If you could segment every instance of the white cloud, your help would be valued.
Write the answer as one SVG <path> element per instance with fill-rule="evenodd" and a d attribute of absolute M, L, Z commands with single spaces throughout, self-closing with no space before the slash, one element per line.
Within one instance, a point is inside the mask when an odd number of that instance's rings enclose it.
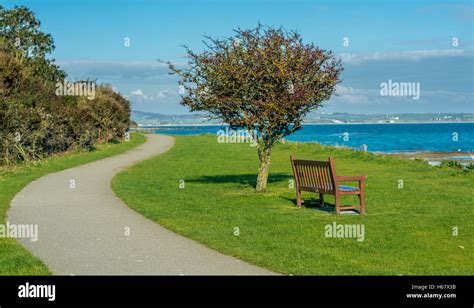
<path fill-rule="evenodd" d="M 141 89 L 138 89 L 134 91 L 133 90 L 131 94 L 133 95 L 142 96 L 143 96 L 143 93 Z"/>
<path fill-rule="evenodd" d="M 473 53 L 462 49 L 447 49 L 443 50 L 417 50 L 413 51 L 391 52 L 378 52 L 357 54 L 343 53 L 339 55 L 343 62 L 348 63 L 358 63 L 368 61 L 400 60 L 417 60 L 429 58 L 447 57 L 468 56 L 473 56 Z"/>
<path fill-rule="evenodd" d="M 337 86 L 336 87 L 336 92 L 337 96 L 333 97 L 332 101 L 337 102 L 342 102 L 352 104 L 365 104 L 369 103 L 369 96 L 362 90 L 355 90 L 354 88 L 350 87 L 346 87 L 339 85 Z"/>
<path fill-rule="evenodd" d="M 147 95 L 146 97 L 141 89 L 137 89 L 137 90 L 131 92 L 131 95 L 139 97 L 146 99 L 147 97 Z"/>
<path fill-rule="evenodd" d="M 160 91 L 158 95 L 158 97 L 162 98 L 166 97 L 169 92 L 169 89 L 165 89 L 165 90 Z"/>
<path fill-rule="evenodd" d="M 122 80 L 141 79 L 154 81 L 164 79 L 169 79 L 169 70 L 168 65 L 155 61 L 146 62 L 132 61 L 110 61 L 88 60 L 82 60 L 62 61 L 58 60 L 57 64 L 68 73 L 68 75 L 74 78 L 81 78 L 88 77 L 90 78 Z M 184 67 L 184 64 L 178 63 L 176 67 Z"/>

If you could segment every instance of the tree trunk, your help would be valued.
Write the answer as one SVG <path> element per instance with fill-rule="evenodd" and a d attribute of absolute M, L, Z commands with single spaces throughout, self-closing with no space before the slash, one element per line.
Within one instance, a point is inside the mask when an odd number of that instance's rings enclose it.
<path fill-rule="evenodd" d="M 258 152 L 260 163 L 259 171 L 258 172 L 256 190 L 258 192 L 265 191 L 267 187 L 267 183 L 269 172 L 270 160 L 271 148 L 267 148 L 260 150 L 259 148 Z"/>
<path fill-rule="evenodd" d="M 101 136 L 102 132 L 100 128 L 98 130 L 98 143 L 101 143 Z"/>

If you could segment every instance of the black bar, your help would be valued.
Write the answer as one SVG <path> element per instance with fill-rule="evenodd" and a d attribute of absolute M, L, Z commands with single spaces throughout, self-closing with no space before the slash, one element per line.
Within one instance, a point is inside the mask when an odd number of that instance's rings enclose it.
<path fill-rule="evenodd" d="M 474 278 L 465 276 L 448 276 L 444 277 L 426 276 L 314 276 L 249 277 L 235 276 L 231 277 L 189 276 L 69 276 L 31 277 L 15 276 L 13 277 L 0 277 L 0 307 L 84 307 L 109 305 L 134 307 L 149 306 L 145 303 L 155 303 L 150 306 L 163 307 L 198 304 L 247 307 L 250 302 L 254 305 L 288 305 L 292 307 L 326 303 L 323 307 L 330 307 L 330 304 L 369 307 L 474 307 Z M 25 285 L 28 281 L 30 285 L 55 285 L 55 301 L 50 301 L 46 298 L 19 298 L 19 285 Z M 407 298 L 407 294 L 455 294 L 456 298 Z M 420 290 L 420 286 L 427 286 L 426 290 Z M 173 305 L 163 305 L 170 302 Z"/>

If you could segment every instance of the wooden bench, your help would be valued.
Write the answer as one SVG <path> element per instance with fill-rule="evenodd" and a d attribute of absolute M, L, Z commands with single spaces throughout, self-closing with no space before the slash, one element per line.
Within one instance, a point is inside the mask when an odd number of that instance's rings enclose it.
<path fill-rule="evenodd" d="M 318 161 L 294 159 L 293 156 L 290 156 L 291 163 L 296 184 L 297 207 L 301 207 L 303 201 L 301 197 L 301 192 L 304 191 L 319 193 L 321 206 L 324 206 L 324 194 L 335 195 L 335 203 L 336 213 L 339 214 L 341 210 L 354 209 L 358 209 L 360 214 L 364 214 L 365 210 L 364 205 L 364 182 L 367 176 L 337 176 L 333 158 L 330 156 L 328 161 Z M 340 200 L 343 195 L 358 195 L 359 199 L 359 206 L 355 205 L 341 206 Z M 358 187 L 352 186 L 341 185 L 342 182 L 359 182 Z"/>

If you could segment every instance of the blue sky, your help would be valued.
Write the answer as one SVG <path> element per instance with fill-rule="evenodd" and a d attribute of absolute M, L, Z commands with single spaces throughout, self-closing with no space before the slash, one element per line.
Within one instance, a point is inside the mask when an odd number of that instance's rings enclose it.
<path fill-rule="evenodd" d="M 31 8 L 42 22 L 42 30 L 53 35 L 57 49 L 52 55 L 67 72 L 72 80 L 87 77 L 96 78 L 100 82 L 109 82 L 133 102 L 133 109 L 170 114 L 187 113 L 186 108 L 180 106 L 176 77 L 168 76 L 166 67 L 159 64 L 156 58 L 184 64 L 182 44 L 198 51 L 203 49 L 202 35 L 218 37 L 230 36 L 235 27 L 251 28 L 260 23 L 299 31 L 306 42 L 312 42 L 322 48 L 331 50 L 342 59 L 345 70 L 342 76 L 343 81 L 338 88 L 339 95 L 324 105 L 323 112 L 377 113 L 426 112 L 474 112 L 474 5 L 472 1 L 452 1 L 445 3 L 430 1 L 301 1 L 282 0 L 206 1 L 99 1 L 83 0 L 79 1 L 37 0 L 33 1 L 3 1 L 3 6 L 25 5 Z M 420 82 L 421 98 L 415 101 L 410 97 L 380 96 L 380 83 L 390 80 L 397 82 Z M 131 39 L 129 48 L 123 43 L 126 38 Z M 345 37 L 349 39 L 349 46 L 342 45 Z M 453 37 L 458 39 L 458 46 L 453 46 Z"/>

